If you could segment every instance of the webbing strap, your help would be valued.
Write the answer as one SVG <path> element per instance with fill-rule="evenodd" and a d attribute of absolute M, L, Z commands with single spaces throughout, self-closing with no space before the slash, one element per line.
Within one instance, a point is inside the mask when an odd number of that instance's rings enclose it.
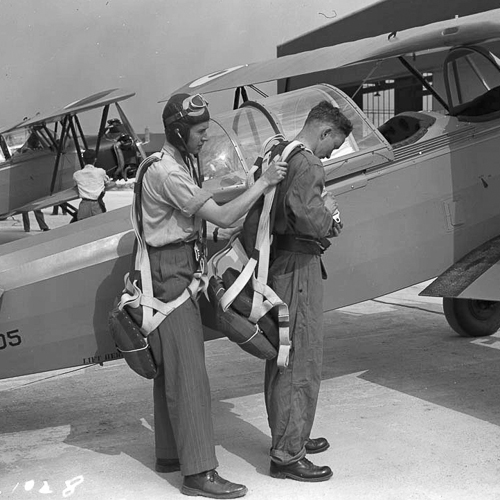
<path fill-rule="evenodd" d="M 273 188 L 272 193 L 268 193 L 265 198 L 264 205 L 261 215 L 257 237 L 256 247 L 260 255 L 257 272 L 257 281 L 265 285 L 267 284 L 268 276 L 270 252 L 270 214 L 275 193 Z M 261 293 L 254 293 L 251 312 L 249 317 L 250 321 L 255 322 L 268 312 L 262 307 L 263 303 L 264 297 Z M 292 141 L 283 150 L 278 161 L 286 161 L 293 150 L 299 147 L 304 147 L 299 141 Z M 266 169 L 269 168 L 270 152 L 265 159 Z"/>
<path fill-rule="evenodd" d="M 125 277 L 125 290 L 121 297 L 119 308 L 126 306 L 135 307 L 143 306 L 143 321 L 141 327 L 141 331 L 147 335 L 156 329 L 167 316 L 188 299 L 192 298 L 196 298 L 200 288 L 200 276 L 193 277 L 192 281 L 184 291 L 175 299 L 166 303 L 161 301 L 153 296 L 149 296 L 143 293 L 137 285 L 137 281 L 131 282 L 127 273 Z"/>
<path fill-rule="evenodd" d="M 187 288 L 175 299 L 166 303 L 154 297 L 150 263 L 139 212 L 141 208 L 136 198 L 138 193 L 134 193 L 134 199 L 131 209 L 131 219 L 137 242 L 137 249 L 135 261 L 135 269 L 140 271 L 142 291 L 137 285 L 137 281 L 131 282 L 128 272 L 125 276 L 125 288 L 120 299 L 119 308 L 126 306 L 135 307 L 142 306 L 142 319 L 141 332 L 146 336 L 156 329 L 166 317 L 189 298 L 196 298 L 201 291 L 206 288 L 207 282 L 206 277 L 202 271 L 196 272 Z M 152 164 L 161 159 L 161 153 L 155 153 L 140 163 L 137 173 L 137 178 L 142 179 L 146 169 Z"/>
<path fill-rule="evenodd" d="M 224 311 L 228 308 L 243 289 L 247 282 L 252 279 L 253 291 L 252 306 L 249 321 L 256 324 L 271 308 L 278 307 L 279 343 L 277 363 L 280 370 L 287 368 L 291 346 L 291 342 L 289 334 L 289 308 L 267 284 L 269 265 L 271 241 L 270 228 L 270 214 L 276 190 L 276 185 L 264 195 L 264 202 L 259 221 L 254 254 L 251 258 L 247 257 L 236 234 L 231 238 L 227 246 L 215 255 L 211 260 L 213 268 L 213 274 L 217 274 L 217 267 L 223 257 L 231 255 L 237 259 L 244 266 L 239 276 L 227 290 L 220 300 L 221 305 Z M 270 165 L 272 148 L 285 139 L 282 135 L 276 135 L 264 142 L 259 156 L 254 167 L 250 170 L 248 184 L 252 184 L 250 178 L 258 168 L 256 164 L 260 162 L 263 173 Z M 291 141 L 284 149 L 277 161 L 285 161 L 293 150 L 304 146 L 298 141 Z"/>
<path fill-rule="evenodd" d="M 275 192 L 275 185 L 264 195 L 264 206 L 261 212 L 257 234 L 255 247 L 258 252 L 263 252 L 263 255 L 259 255 L 259 263 L 266 259 L 266 251 L 265 244 L 269 242 L 269 217 L 273 199 Z M 252 256 L 249 260 L 243 263 L 244 267 L 237 279 L 233 283 L 226 291 L 220 301 L 222 309 L 226 311 L 227 309 L 241 292 L 246 284 L 254 274 L 255 269 L 258 263 L 256 258 Z M 269 138 L 263 143 L 259 156 L 256 161 L 250 172 L 255 172 L 257 165 L 261 165 L 263 173 L 268 168 L 270 152 L 273 146 L 278 144 L 285 138 L 281 135 L 276 135 Z M 234 236 L 229 243 L 230 247 L 234 245 L 236 240 Z M 251 314 L 250 321 L 256 324 L 257 320 Z M 269 250 L 267 250 L 267 267 L 269 262 Z M 250 176 L 247 181 L 248 185 L 252 184 Z M 254 311 L 254 307 L 252 303 L 252 312 Z M 215 262 L 216 255 L 213 259 Z M 256 295 L 254 292 L 254 300 Z"/>

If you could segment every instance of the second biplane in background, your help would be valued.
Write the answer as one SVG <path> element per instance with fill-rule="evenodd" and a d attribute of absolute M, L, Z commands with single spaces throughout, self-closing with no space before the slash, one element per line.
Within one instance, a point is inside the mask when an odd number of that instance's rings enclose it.
<path fill-rule="evenodd" d="M 133 129 L 128 119 L 119 103 L 135 95 L 135 93 L 119 89 L 109 89 L 73 102 L 60 109 L 24 120 L 13 126 L 0 128 L 0 217 L 66 203 L 77 198 L 78 194 L 74 186 L 73 173 L 82 167 L 81 153 L 83 149 L 92 148 L 98 152 L 97 165 L 105 169 L 113 177 L 121 159 L 116 153 L 120 137 L 128 137 L 135 153 L 140 159 L 145 157 L 141 141 Z M 84 133 L 80 114 L 102 109 L 101 117 L 92 135 Z M 119 118 L 108 119 L 110 109 L 113 104 Z M 72 207 L 68 206 L 69 211 L 73 212 Z"/>

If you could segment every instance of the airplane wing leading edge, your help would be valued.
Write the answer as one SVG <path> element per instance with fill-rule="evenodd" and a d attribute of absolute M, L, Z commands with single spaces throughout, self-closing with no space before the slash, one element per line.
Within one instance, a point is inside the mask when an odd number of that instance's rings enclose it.
<path fill-rule="evenodd" d="M 34 117 L 17 123 L 13 126 L 7 127 L 0 129 L 0 134 L 11 132 L 17 129 L 21 129 L 44 123 L 48 123 L 60 121 L 65 115 L 73 115 L 99 108 L 127 99 L 135 95 L 135 92 L 116 88 L 99 92 L 85 98 L 73 102 L 57 110 L 43 114 L 39 114 Z"/>
<path fill-rule="evenodd" d="M 232 67 L 199 78 L 183 86 L 159 102 L 164 102 L 172 95 L 179 93 L 207 93 L 230 89 L 252 84 L 263 83 L 296 76 L 372 61 L 432 50 L 446 49 L 456 45 L 477 44 L 500 39 L 500 8 L 491 11 L 406 30 L 341 44 L 264 61 Z"/>

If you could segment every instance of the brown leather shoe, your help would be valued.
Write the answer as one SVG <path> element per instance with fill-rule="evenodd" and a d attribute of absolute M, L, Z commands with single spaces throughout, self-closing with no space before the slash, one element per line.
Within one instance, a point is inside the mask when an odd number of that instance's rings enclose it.
<path fill-rule="evenodd" d="M 156 472 L 162 473 L 166 473 L 173 472 L 181 470 L 180 463 L 178 459 L 169 459 L 157 458 L 156 461 L 155 468 Z"/>
<path fill-rule="evenodd" d="M 322 438 L 310 439 L 308 440 L 305 445 L 307 455 L 308 454 L 313 454 L 320 453 L 328 449 L 330 445 L 328 441 L 324 438 L 320 437 Z"/>
<path fill-rule="evenodd" d="M 283 479 L 288 478 L 299 481 L 310 482 L 318 482 L 325 481 L 331 478 L 333 473 L 328 466 L 317 466 L 312 464 L 308 459 L 304 458 L 296 462 L 285 465 L 279 465 L 271 461 L 270 472 L 271 477 Z"/>
<path fill-rule="evenodd" d="M 199 495 L 211 498 L 230 499 L 242 497 L 248 492 L 247 488 L 243 485 L 230 482 L 219 476 L 215 469 L 198 474 L 185 476 L 181 492 L 186 495 L 195 496 Z"/>

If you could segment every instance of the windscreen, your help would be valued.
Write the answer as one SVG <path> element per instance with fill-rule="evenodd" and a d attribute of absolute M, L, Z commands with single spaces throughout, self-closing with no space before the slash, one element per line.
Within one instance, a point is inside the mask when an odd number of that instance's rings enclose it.
<path fill-rule="evenodd" d="M 489 54 L 491 59 L 478 49 L 472 48 L 460 48 L 452 52 L 445 63 L 447 80 L 447 89 L 449 102 L 452 108 L 459 105 L 470 102 L 482 95 L 500 86 L 500 80 L 499 61 L 493 54 Z"/>
<path fill-rule="evenodd" d="M 353 125 L 353 132 L 347 139 L 342 148 L 334 152 L 333 156 L 337 157 L 364 149 L 379 145 L 381 140 L 375 135 L 373 126 L 352 102 L 342 93 L 335 88 L 328 85 L 319 85 L 267 98 L 264 106 L 271 111 L 277 118 L 287 139 L 293 139 L 301 129 L 310 110 L 321 101 L 327 100 L 340 109 Z"/>
<path fill-rule="evenodd" d="M 15 154 L 19 154 L 23 146 L 28 143 L 28 139 L 30 135 L 28 129 L 22 129 L 7 133 L 2 136 L 2 151 L 0 157 L 0 161 L 3 162 L 9 159 Z"/>
<path fill-rule="evenodd" d="M 208 140 L 201 152 L 200 156 L 206 188 L 215 193 L 228 192 L 244 189 L 247 175 L 259 153 L 265 140 L 279 132 L 288 140 L 293 140 L 302 128 L 310 109 L 325 99 L 340 108 L 343 113 L 353 123 L 353 131 L 341 148 L 333 153 L 332 158 L 323 160 L 327 161 L 381 146 L 381 139 L 375 132 L 375 128 L 355 104 L 340 91 L 328 85 L 319 85 L 244 103 L 240 108 L 216 116 L 211 121 L 208 133 Z"/>

